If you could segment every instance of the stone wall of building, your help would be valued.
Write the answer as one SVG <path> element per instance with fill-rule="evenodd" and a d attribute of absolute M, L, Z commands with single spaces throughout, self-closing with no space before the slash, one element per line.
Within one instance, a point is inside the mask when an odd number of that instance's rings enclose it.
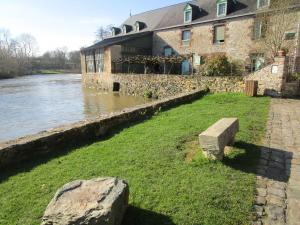
<path fill-rule="evenodd" d="M 254 19 L 250 17 L 233 19 L 219 23 L 225 25 L 225 43 L 214 44 L 214 26 L 217 24 L 207 23 L 196 25 L 182 29 L 178 28 L 167 30 L 154 32 L 153 41 L 153 55 L 159 55 L 163 54 L 164 48 L 166 46 L 172 47 L 176 53 L 183 54 L 192 52 L 203 56 L 212 54 L 213 53 L 225 53 L 231 58 L 245 61 L 249 61 L 249 54 L 255 51 L 257 43 L 253 39 L 253 33 Z M 182 45 L 181 37 L 183 29 L 191 29 L 191 38 L 190 45 L 186 47 L 187 46 Z"/>
<path fill-rule="evenodd" d="M 151 74 L 95 74 L 91 75 L 87 75 L 83 77 L 84 83 L 87 87 L 99 89 L 99 90 L 112 91 L 114 83 L 120 83 L 120 92 L 124 94 L 143 96 L 146 92 L 150 92 L 160 98 L 171 96 L 175 94 L 188 92 L 199 89 L 205 89 L 209 88 L 211 92 L 243 92 L 244 88 L 244 84 L 243 77 L 233 77 L 228 76 L 218 77 L 196 76 L 173 75 Z"/>
<path fill-rule="evenodd" d="M 140 121 L 152 116 L 158 111 L 163 110 L 198 99 L 206 92 L 198 90 L 187 94 L 181 94 L 173 97 L 128 109 L 126 109 L 121 112 L 104 115 L 94 119 L 84 121 L 43 132 L 33 136 L 28 136 L 17 140 L 2 144 L 0 144 L 0 168 L 12 167 L 17 166 L 19 162 L 26 161 L 52 153 L 74 148 L 93 141 L 98 140 L 116 129 L 120 129 L 121 128 L 129 123 Z"/>
<path fill-rule="evenodd" d="M 221 20 L 217 22 L 213 23 L 212 22 L 178 28 L 167 29 L 153 32 L 153 55 L 162 55 L 166 46 L 172 47 L 175 53 L 181 54 L 192 53 L 197 54 L 201 56 L 205 56 L 218 53 L 225 53 L 230 58 L 234 60 L 239 60 L 245 63 L 246 68 L 250 68 L 251 62 L 251 54 L 263 54 L 268 62 L 271 57 L 271 51 L 265 50 L 270 48 L 266 47 L 263 39 L 254 40 L 253 34 L 255 19 L 253 16 L 245 16 L 245 17 L 226 20 Z M 295 57 L 296 50 L 300 48 L 300 38 L 299 33 L 300 31 L 299 22 L 297 22 L 289 32 L 295 32 L 296 36 L 294 40 L 286 41 L 283 43 L 283 47 L 287 48 L 291 57 Z M 225 43 L 214 44 L 214 27 L 219 25 L 225 25 Z M 189 47 L 182 44 L 182 30 L 191 30 L 191 39 Z M 296 17 L 300 19 L 300 12 L 294 12 L 289 15 L 292 17 Z M 299 51 L 298 56 L 300 56 L 300 49 Z"/>
<path fill-rule="evenodd" d="M 274 62 L 255 72 L 245 77 L 237 76 L 225 76 L 219 77 L 180 75 L 147 74 L 112 74 L 108 73 L 102 74 L 91 74 L 83 76 L 83 82 L 85 86 L 101 90 L 112 91 L 115 82 L 119 85 L 119 92 L 125 94 L 142 96 L 150 92 L 160 98 L 175 95 L 173 94 L 183 93 L 198 89 L 205 89 L 209 88 L 211 92 L 244 92 L 245 84 L 245 80 L 257 80 L 259 84 L 258 94 L 276 97 L 287 96 L 293 97 L 292 96 L 298 95 L 298 91 L 295 87 L 295 85 L 288 85 L 286 82 L 288 68 L 286 57 L 276 57 Z"/>

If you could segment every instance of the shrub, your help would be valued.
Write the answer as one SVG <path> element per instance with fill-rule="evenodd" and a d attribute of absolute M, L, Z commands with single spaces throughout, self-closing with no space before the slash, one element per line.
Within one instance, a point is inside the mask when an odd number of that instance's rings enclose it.
<path fill-rule="evenodd" d="M 215 55 L 207 57 L 204 64 L 202 68 L 203 74 L 207 76 L 224 76 L 237 75 L 241 75 L 242 73 L 242 63 L 238 61 L 234 61 L 230 62 L 227 56 L 223 54 L 217 54 L 219 55 Z"/>
<path fill-rule="evenodd" d="M 153 94 L 152 91 L 148 90 L 145 90 L 144 93 L 144 97 L 146 98 L 150 98 L 148 99 L 152 98 Z"/>
<path fill-rule="evenodd" d="M 299 81 L 300 79 L 300 73 L 295 72 L 290 75 L 291 81 Z"/>

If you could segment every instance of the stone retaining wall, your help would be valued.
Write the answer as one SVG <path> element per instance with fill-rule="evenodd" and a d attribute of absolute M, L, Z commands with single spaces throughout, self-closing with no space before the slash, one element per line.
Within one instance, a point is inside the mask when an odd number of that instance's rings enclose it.
<path fill-rule="evenodd" d="M 131 95 L 143 96 L 145 93 L 150 92 L 156 96 L 162 98 L 180 93 L 184 93 L 199 89 L 204 89 L 209 88 L 211 92 L 244 92 L 245 86 L 245 80 L 257 80 L 259 84 L 258 93 L 262 95 L 266 95 L 276 97 L 292 97 L 299 94 L 299 89 L 291 87 L 291 85 L 286 85 L 287 72 L 287 59 L 283 56 L 275 57 L 274 62 L 255 72 L 243 77 L 239 76 L 225 76 L 219 77 L 180 75 L 147 74 L 112 74 L 107 72 L 102 74 L 96 73 L 83 75 L 83 82 L 85 86 L 102 90 L 112 91 L 114 82 L 120 86 L 119 92 Z"/>
<path fill-rule="evenodd" d="M 283 93 L 287 75 L 287 61 L 285 57 L 276 57 L 274 62 L 255 72 L 251 74 L 246 77 L 246 80 L 257 80 L 259 84 L 258 91 L 259 94 L 277 97 L 281 97 Z"/>
<path fill-rule="evenodd" d="M 192 101 L 200 98 L 205 92 L 197 90 L 186 94 L 181 94 L 173 97 L 128 109 L 126 109 L 121 112 L 113 113 L 109 115 L 105 115 L 95 119 L 83 121 L 67 126 L 62 127 L 43 132 L 33 136 L 29 136 L 13 141 L 2 144 L 0 144 L 0 168 L 11 166 L 16 166 L 19 162 L 32 159 L 32 158 L 47 154 L 51 152 L 56 152 L 77 147 L 81 145 L 98 139 L 106 136 L 111 132 L 129 123 L 137 122 L 152 116 L 155 113 L 160 110 L 164 110 L 174 106 Z"/>
<path fill-rule="evenodd" d="M 147 92 L 151 92 L 161 98 L 175 95 L 181 93 L 185 93 L 199 89 L 205 89 L 209 88 L 211 92 L 244 92 L 244 82 L 243 77 L 226 76 L 220 77 L 193 76 L 173 75 L 151 74 L 89 74 L 83 76 L 83 82 L 87 87 L 110 91 L 113 90 L 113 83 L 116 82 L 120 84 L 120 92 L 124 94 L 143 96 Z"/>

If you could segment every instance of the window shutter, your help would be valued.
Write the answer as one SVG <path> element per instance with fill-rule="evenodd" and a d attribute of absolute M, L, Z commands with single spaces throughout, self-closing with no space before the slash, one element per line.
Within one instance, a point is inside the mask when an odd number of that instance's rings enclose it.
<path fill-rule="evenodd" d="M 216 39 L 217 41 L 222 40 L 226 39 L 225 38 L 225 26 L 220 26 L 216 27 Z"/>
<path fill-rule="evenodd" d="M 190 31 L 183 31 L 182 38 L 182 40 L 186 41 L 184 40 L 190 40 Z"/>
<path fill-rule="evenodd" d="M 254 39 L 258 39 L 261 38 L 262 24 L 262 22 L 258 20 L 256 22 L 255 20 L 254 29 Z"/>

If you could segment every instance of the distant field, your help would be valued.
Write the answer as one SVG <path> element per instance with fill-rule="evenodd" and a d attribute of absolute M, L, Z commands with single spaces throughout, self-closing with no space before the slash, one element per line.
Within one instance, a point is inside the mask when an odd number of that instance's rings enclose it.
<path fill-rule="evenodd" d="M 99 177 L 116 176 L 128 181 L 130 186 L 130 205 L 122 225 L 242 225 L 251 224 L 251 215 L 254 198 L 255 180 L 254 170 L 259 154 L 259 143 L 264 133 L 270 100 L 265 97 L 254 98 L 246 97 L 240 94 L 215 94 L 206 96 L 190 104 L 186 104 L 160 113 L 148 120 L 125 129 L 110 138 L 73 151 L 35 166 L 26 163 L 22 169 L 8 172 L 1 172 L 0 182 L 0 225 L 7 225 L 21 224 L 25 225 L 40 224 L 41 218 L 46 207 L 58 188 L 68 182 L 79 179 L 89 179 Z M 221 162 L 210 162 L 203 158 L 197 143 L 197 135 L 222 117 L 239 117 L 241 130 L 237 137 L 233 151 Z"/>

